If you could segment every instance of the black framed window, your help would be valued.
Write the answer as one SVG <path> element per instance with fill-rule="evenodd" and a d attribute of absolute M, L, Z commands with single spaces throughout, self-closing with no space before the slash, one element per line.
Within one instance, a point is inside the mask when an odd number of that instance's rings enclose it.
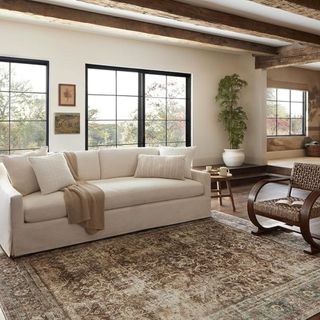
<path fill-rule="evenodd" d="M 191 76 L 187 74 L 124 68 L 90 65 L 86 65 L 86 105 L 86 123 L 87 127 L 86 134 L 86 149 L 125 146 L 189 146 L 191 142 L 191 127 L 190 90 Z"/>
<path fill-rule="evenodd" d="M 267 88 L 267 136 L 292 136 L 305 135 L 306 121 L 307 98 L 308 94 L 307 91 L 276 88 Z"/>
<path fill-rule="evenodd" d="M 49 65 L 48 61 L 43 61 L 35 60 L 0 57 L 0 153 L 5 154 L 20 153 L 29 150 L 37 149 L 42 146 L 48 145 L 48 83 Z"/>

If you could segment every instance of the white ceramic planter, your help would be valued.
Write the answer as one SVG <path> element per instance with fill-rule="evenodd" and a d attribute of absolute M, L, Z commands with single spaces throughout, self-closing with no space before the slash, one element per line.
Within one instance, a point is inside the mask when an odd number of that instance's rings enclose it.
<path fill-rule="evenodd" d="M 244 150 L 242 149 L 224 149 L 223 158 L 223 160 L 226 166 L 240 166 L 244 163 L 245 157 Z"/>

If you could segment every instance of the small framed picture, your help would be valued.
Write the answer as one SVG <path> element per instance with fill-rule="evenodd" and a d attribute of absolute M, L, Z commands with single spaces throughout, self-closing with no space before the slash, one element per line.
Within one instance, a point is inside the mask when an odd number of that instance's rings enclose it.
<path fill-rule="evenodd" d="M 79 134 L 80 132 L 80 113 L 55 113 L 55 134 Z"/>
<path fill-rule="evenodd" d="M 76 104 L 76 85 L 72 84 L 59 84 L 59 106 L 75 106 Z"/>

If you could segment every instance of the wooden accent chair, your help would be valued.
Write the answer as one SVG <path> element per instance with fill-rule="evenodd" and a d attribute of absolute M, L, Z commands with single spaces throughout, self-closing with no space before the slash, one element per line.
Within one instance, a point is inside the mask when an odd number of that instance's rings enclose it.
<path fill-rule="evenodd" d="M 317 201 L 320 196 L 320 165 L 301 163 L 295 163 L 290 178 L 286 178 L 266 179 L 259 182 L 254 186 L 250 192 L 247 205 L 248 213 L 251 222 L 258 228 L 257 232 L 252 232 L 253 234 L 258 235 L 265 234 L 277 229 L 286 229 L 282 226 L 268 227 L 263 227 L 257 219 L 256 215 L 267 217 L 273 219 L 292 225 L 300 227 L 302 236 L 310 246 L 310 250 L 304 250 L 306 253 L 315 254 L 320 252 L 320 243 L 318 244 L 314 239 L 310 231 L 310 220 L 315 218 L 320 217 L 320 199 Z M 287 197 L 261 201 L 257 201 L 257 197 L 262 187 L 271 182 L 281 182 L 284 181 L 290 181 Z M 296 188 L 304 190 L 310 191 L 306 199 L 302 199 L 291 196 L 292 188 Z M 276 204 L 276 202 L 281 199 L 287 199 L 291 201 L 300 200 L 304 201 L 302 207 L 295 207 L 283 204 Z"/>

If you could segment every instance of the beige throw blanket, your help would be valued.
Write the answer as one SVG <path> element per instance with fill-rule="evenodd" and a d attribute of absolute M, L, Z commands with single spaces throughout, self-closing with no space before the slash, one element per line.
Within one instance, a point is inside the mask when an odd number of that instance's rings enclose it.
<path fill-rule="evenodd" d="M 78 173 L 77 159 L 75 153 L 71 152 L 65 152 L 64 154 L 69 167 L 72 174 L 77 183 L 69 186 L 64 189 L 64 197 L 69 224 L 81 224 L 90 235 L 104 229 L 104 203 L 105 197 L 103 191 L 96 186 L 87 182 L 79 180 Z"/>

